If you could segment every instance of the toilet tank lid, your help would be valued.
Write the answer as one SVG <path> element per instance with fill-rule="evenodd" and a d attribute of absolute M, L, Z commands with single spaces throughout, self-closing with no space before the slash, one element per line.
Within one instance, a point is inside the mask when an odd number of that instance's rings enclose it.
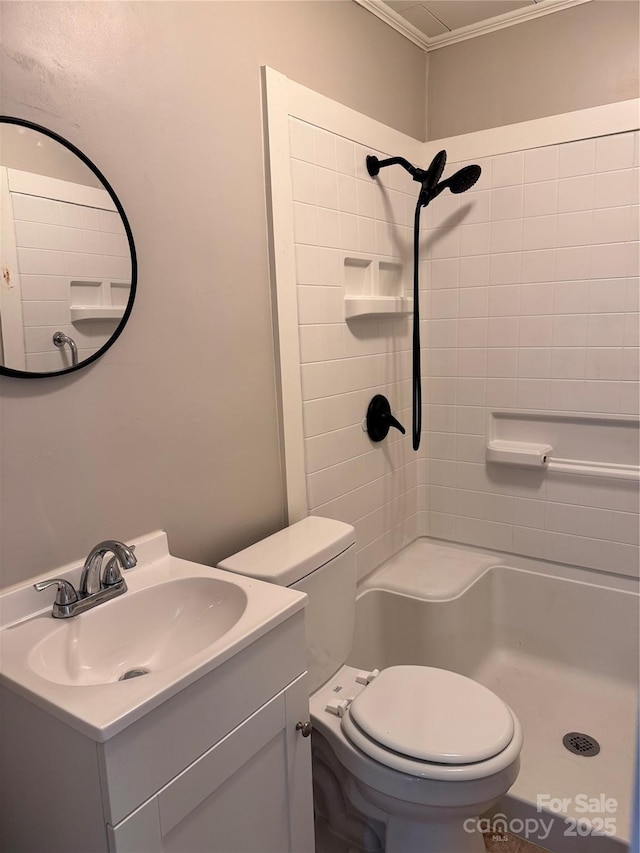
<path fill-rule="evenodd" d="M 355 542 L 355 532 L 352 526 L 333 519 L 310 516 L 219 562 L 219 568 L 280 585 L 290 586 L 339 555 Z"/>

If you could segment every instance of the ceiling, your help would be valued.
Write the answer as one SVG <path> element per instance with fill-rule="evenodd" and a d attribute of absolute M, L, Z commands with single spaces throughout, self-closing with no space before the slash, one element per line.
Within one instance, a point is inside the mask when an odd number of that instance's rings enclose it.
<path fill-rule="evenodd" d="M 590 0 L 355 0 L 426 50 L 431 50 L 468 38 L 518 23 Z"/>

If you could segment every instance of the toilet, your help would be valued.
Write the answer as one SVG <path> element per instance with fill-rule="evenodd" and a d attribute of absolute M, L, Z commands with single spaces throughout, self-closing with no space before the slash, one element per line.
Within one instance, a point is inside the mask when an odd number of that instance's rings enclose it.
<path fill-rule="evenodd" d="M 453 672 L 425 666 L 396 666 L 364 672 L 345 664 L 351 651 L 354 627 L 356 582 L 355 531 L 351 526 L 332 519 L 309 517 L 220 562 L 219 568 L 307 592 L 306 620 L 317 853 L 483 853 L 485 847 L 474 819 L 497 803 L 517 778 L 522 740 L 522 728 L 510 708 L 495 693 L 469 678 Z"/>

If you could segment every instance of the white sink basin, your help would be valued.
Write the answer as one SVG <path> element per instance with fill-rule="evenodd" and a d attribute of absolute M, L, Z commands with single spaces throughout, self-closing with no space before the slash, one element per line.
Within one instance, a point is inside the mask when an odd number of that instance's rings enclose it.
<path fill-rule="evenodd" d="M 0 632 L 0 683 L 21 694 L 98 742 L 107 740 L 177 692 L 220 665 L 305 606 L 307 596 L 288 589 L 175 558 L 169 554 L 165 533 L 158 532 L 131 543 L 136 545 L 137 566 L 125 573 L 128 592 L 68 620 L 51 618 L 51 610 L 55 589 L 38 594 L 30 583 L 0 594 L 0 612 L 3 623 Z M 65 577 L 78 587 L 80 566 L 67 566 L 47 573 L 40 578 Z"/>
<path fill-rule="evenodd" d="M 80 616 L 56 621 L 55 628 L 35 645 L 28 657 L 28 666 L 45 679 L 62 684 L 81 686 L 116 682 L 128 673 L 155 672 L 165 667 L 185 661 L 213 644 L 227 633 L 240 619 L 247 607 L 247 593 L 236 584 L 214 578 L 192 577 L 171 580 L 135 592 L 130 591 L 111 602 L 114 606 L 101 605 Z"/>

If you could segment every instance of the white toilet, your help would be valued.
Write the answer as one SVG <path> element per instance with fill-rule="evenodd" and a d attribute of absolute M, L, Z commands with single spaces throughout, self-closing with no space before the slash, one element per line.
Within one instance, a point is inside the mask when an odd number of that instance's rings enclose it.
<path fill-rule="evenodd" d="M 472 819 L 493 806 L 516 781 L 523 734 L 517 718 L 501 699 L 485 687 L 459 674 L 431 667 L 397 666 L 365 673 L 344 664 L 351 650 L 354 626 L 356 577 L 354 528 L 341 522 L 317 517 L 309 517 L 220 562 L 220 568 L 307 592 L 306 620 L 312 739 L 317 853 L 482 853 L 485 844 Z"/>

